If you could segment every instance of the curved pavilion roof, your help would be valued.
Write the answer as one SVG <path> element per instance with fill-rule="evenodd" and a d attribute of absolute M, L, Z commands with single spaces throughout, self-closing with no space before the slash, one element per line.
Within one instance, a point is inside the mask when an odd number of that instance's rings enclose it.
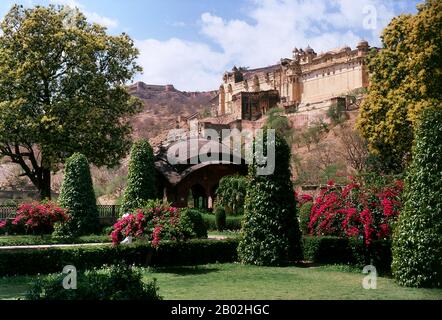
<path fill-rule="evenodd" d="M 207 166 L 216 165 L 242 165 L 244 161 L 241 155 L 231 155 L 231 150 L 228 146 L 217 141 L 200 138 L 190 138 L 174 142 L 167 146 L 162 148 L 156 156 L 155 167 L 172 185 L 176 185 L 186 177 L 192 173 Z M 231 160 L 226 161 L 227 157 Z"/>

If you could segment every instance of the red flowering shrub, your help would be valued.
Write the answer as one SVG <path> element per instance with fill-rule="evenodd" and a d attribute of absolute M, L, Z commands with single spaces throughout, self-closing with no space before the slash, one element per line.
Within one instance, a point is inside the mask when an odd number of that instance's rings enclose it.
<path fill-rule="evenodd" d="M 296 202 L 298 207 L 300 207 L 304 204 L 309 202 L 313 202 L 313 196 L 309 194 L 298 194 L 297 192 L 293 193 L 295 194 Z"/>
<path fill-rule="evenodd" d="M 329 182 L 326 188 L 322 190 L 320 194 L 315 200 L 310 217 L 309 230 L 312 235 L 321 235 L 345 237 L 362 237 L 367 247 L 374 239 L 386 239 L 390 237 L 392 224 L 396 221 L 402 204 L 401 195 L 403 188 L 403 182 L 397 181 L 392 185 L 381 187 L 367 187 L 353 181 L 343 188 L 337 187 L 333 182 Z"/>
<path fill-rule="evenodd" d="M 17 211 L 17 214 L 12 222 L 12 226 L 20 226 L 24 227 L 26 233 L 39 234 L 49 234 L 53 232 L 54 225 L 57 223 L 62 223 L 68 221 L 68 215 L 66 214 L 66 210 L 59 207 L 54 203 L 50 202 L 44 203 L 32 202 L 34 203 L 27 203 L 20 205 Z M 0 228 L 4 228 L 8 225 L 7 221 L 0 222 Z"/>
<path fill-rule="evenodd" d="M 186 237 L 185 227 L 180 222 L 180 212 L 177 208 L 171 207 L 169 205 L 156 202 L 153 206 L 149 206 L 143 209 L 138 209 L 133 213 L 124 215 L 113 227 L 113 232 L 111 233 L 112 241 L 115 246 L 127 237 L 131 236 L 135 238 L 141 238 L 151 243 L 154 247 L 158 246 L 161 240 L 184 240 Z"/>

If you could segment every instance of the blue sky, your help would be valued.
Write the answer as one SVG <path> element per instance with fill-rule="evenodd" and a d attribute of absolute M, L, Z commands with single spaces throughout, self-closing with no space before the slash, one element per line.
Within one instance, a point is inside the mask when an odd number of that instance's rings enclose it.
<path fill-rule="evenodd" d="M 15 2 L 26 6 L 54 4 L 61 4 L 78 7 L 85 13 L 89 20 L 105 25 L 112 34 L 126 32 L 135 40 L 140 52 L 139 63 L 144 67 L 144 73 L 135 78 L 151 84 L 173 84 L 180 90 L 198 91 L 218 89 L 224 70 L 229 70 L 234 66 L 260 67 L 277 63 L 283 57 L 290 57 L 293 49 L 309 45 L 318 53 L 346 45 L 353 48 L 361 38 L 367 39 L 372 46 L 380 46 L 380 32 L 394 16 L 404 13 L 416 13 L 416 4 L 423 1 L 379 0 L 242 0 L 162 0 L 23 0 L 19 1 L 1 0 L 0 5 L 0 13 L 2 17 Z"/>

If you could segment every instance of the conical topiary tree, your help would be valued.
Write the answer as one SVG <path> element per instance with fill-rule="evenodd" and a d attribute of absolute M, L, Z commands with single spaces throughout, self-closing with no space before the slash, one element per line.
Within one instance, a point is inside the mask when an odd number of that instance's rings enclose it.
<path fill-rule="evenodd" d="M 393 238 L 393 257 L 392 270 L 395 278 L 401 285 L 417 287 L 442 287 L 442 107 L 435 109 L 429 109 L 423 112 L 420 125 L 416 133 L 416 143 L 413 149 L 413 160 L 408 170 L 404 194 L 405 202 Z"/>
<path fill-rule="evenodd" d="M 256 174 L 257 170 L 257 164 L 255 160 L 249 167 L 249 187 L 247 191 L 245 202 L 245 216 L 238 251 L 239 258 L 242 263 L 267 266 L 272 265 L 282 265 L 292 261 L 301 259 L 302 255 L 300 232 L 297 217 L 296 201 L 291 180 L 290 166 L 290 149 L 284 138 L 277 134 L 275 141 L 275 170 L 273 174 L 260 176 Z M 267 141 L 266 136 L 263 141 Z"/>
<path fill-rule="evenodd" d="M 91 234 L 97 231 L 99 227 L 99 218 L 89 165 L 87 158 L 82 154 L 76 153 L 66 160 L 65 166 L 64 177 L 58 201 L 60 206 L 68 209 L 68 213 L 70 217 L 69 221 L 56 230 L 57 235 L 62 236 L 77 236 Z"/>
<path fill-rule="evenodd" d="M 147 140 L 143 139 L 134 143 L 131 150 L 128 172 L 128 178 L 127 187 L 124 194 L 122 203 L 121 214 L 127 213 L 135 209 L 141 208 L 148 200 L 152 200 L 157 198 L 156 183 L 153 149 Z"/>

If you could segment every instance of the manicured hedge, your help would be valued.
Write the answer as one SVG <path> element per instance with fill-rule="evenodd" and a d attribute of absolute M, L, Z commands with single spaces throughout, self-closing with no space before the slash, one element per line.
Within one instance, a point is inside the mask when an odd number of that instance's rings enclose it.
<path fill-rule="evenodd" d="M 73 265 L 79 270 L 89 269 L 107 264 L 115 264 L 123 261 L 127 263 L 146 266 L 164 266 L 195 265 L 219 262 L 226 263 L 237 261 L 237 253 L 238 239 L 228 239 L 219 241 L 211 240 L 192 240 L 184 242 L 163 242 L 158 249 L 153 249 L 147 245 L 136 244 L 116 247 L 109 245 L 103 245 L 91 247 L 71 248 L 56 248 L 36 250 L 0 250 L 0 276 L 45 274 L 61 272 L 64 266 Z M 389 273 L 391 262 L 391 245 L 389 241 L 374 241 L 369 253 L 361 241 L 331 237 L 304 237 L 304 260 L 325 264 L 349 264 L 361 267 L 367 264 L 375 265 L 379 273 Z"/>
<path fill-rule="evenodd" d="M 374 265 L 379 273 L 390 273 L 392 257 L 391 248 L 391 242 L 386 240 L 378 240 L 374 241 L 368 250 L 361 240 L 327 236 L 321 237 L 313 237 L 309 236 L 303 238 L 304 259 L 312 262 L 324 264 L 349 264 L 361 267 L 370 264 Z"/>
<path fill-rule="evenodd" d="M 237 261 L 237 251 L 238 240 L 232 239 L 219 241 L 213 240 L 192 240 L 184 242 L 164 242 L 156 249 L 144 244 L 122 245 L 115 247 L 108 245 L 89 247 L 64 248 L 13 250 L 0 250 L 0 276 L 46 274 L 60 272 L 67 265 L 73 265 L 79 270 L 89 269 L 107 264 L 127 263 L 145 266 L 161 266 L 194 265 L 220 262 L 224 263 Z"/>
<path fill-rule="evenodd" d="M 98 243 L 110 243 L 111 239 L 109 235 L 96 235 L 84 236 L 77 238 L 59 238 L 53 237 L 49 235 L 39 236 L 29 235 L 17 236 L 0 236 L 0 248 L 6 246 L 21 246 L 42 245 L 65 244 L 75 244 Z"/>
<path fill-rule="evenodd" d="M 244 217 L 242 216 L 227 216 L 226 219 L 226 223 L 225 230 L 236 231 L 234 230 L 239 230 L 241 229 L 241 225 Z M 211 214 L 205 214 L 204 213 L 203 218 L 208 230 L 212 231 L 217 230 L 216 220 L 215 215 Z"/>

